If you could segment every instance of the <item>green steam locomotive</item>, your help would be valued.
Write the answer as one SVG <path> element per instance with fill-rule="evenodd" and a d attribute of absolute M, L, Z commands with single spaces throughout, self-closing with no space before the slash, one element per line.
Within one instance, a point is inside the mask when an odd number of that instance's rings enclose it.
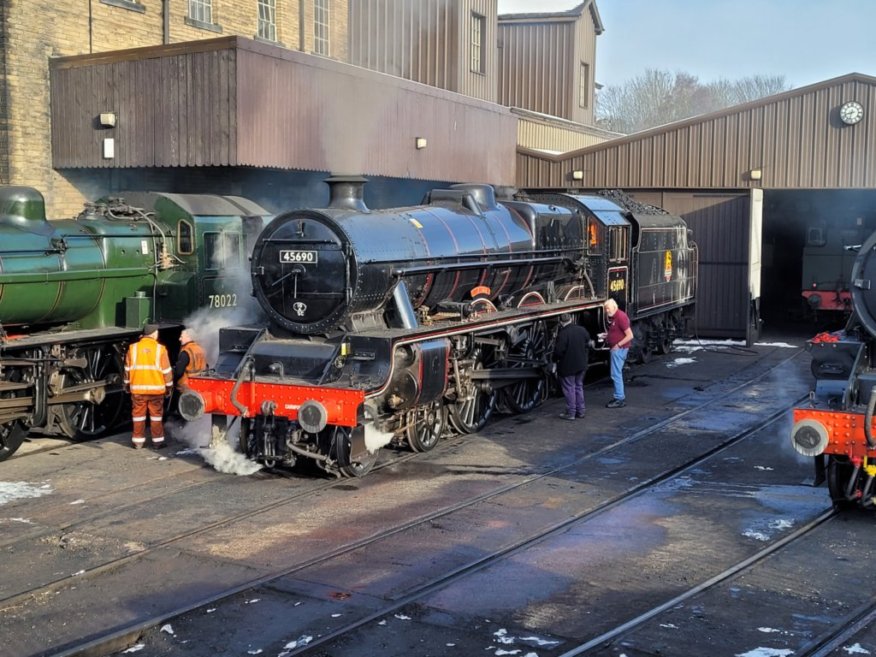
<path fill-rule="evenodd" d="M 126 396 L 123 389 L 123 358 L 128 345 L 140 335 L 144 322 L 155 321 L 167 327 L 178 326 L 200 308 L 220 321 L 237 310 L 247 296 L 248 243 L 257 236 L 270 214 L 262 207 L 241 197 L 134 192 L 88 204 L 76 219 L 46 221 L 44 197 L 32 187 L 0 186 L 0 461 L 16 452 L 29 431 L 81 440 L 99 436 L 126 420 Z"/>

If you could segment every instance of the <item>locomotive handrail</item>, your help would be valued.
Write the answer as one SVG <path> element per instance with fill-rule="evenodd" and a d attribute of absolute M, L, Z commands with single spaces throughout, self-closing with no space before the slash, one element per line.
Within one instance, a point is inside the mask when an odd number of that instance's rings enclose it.
<path fill-rule="evenodd" d="M 546 258 L 526 258 L 499 260 L 471 260 L 467 261 L 442 264 L 442 269 L 449 270 L 470 268 L 474 266 L 480 267 L 491 268 L 531 262 L 540 264 L 544 264 L 560 262 L 572 262 L 571 259 L 565 256 L 553 256 Z M 400 276 L 422 272 L 433 272 L 435 268 L 435 264 L 395 269 L 391 272 L 395 276 Z"/>
<path fill-rule="evenodd" d="M 69 271 L 22 273 L 0 273 L 0 284 L 13 283 L 29 283 L 62 282 L 74 280 L 88 280 L 96 277 L 105 278 L 121 278 L 133 275 L 141 275 L 148 267 L 144 266 L 135 268 L 116 268 L 81 270 Z"/>

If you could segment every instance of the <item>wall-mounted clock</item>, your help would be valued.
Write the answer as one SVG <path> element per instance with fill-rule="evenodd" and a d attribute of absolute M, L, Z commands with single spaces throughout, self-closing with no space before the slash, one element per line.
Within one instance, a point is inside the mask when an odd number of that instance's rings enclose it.
<path fill-rule="evenodd" d="M 864 112 L 864 107 L 858 102 L 854 101 L 850 101 L 845 103 L 840 107 L 839 114 L 841 120 L 844 124 L 853 125 L 859 122 L 863 118 Z"/>

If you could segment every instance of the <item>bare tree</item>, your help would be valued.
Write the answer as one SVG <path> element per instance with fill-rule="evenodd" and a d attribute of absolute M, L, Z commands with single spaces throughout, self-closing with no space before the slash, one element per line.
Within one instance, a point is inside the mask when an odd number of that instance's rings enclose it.
<path fill-rule="evenodd" d="M 617 132 L 631 133 L 764 97 L 790 89 L 783 76 L 753 76 L 734 81 L 723 79 L 707 84 L 701 83 L 697 77 L 685 72 L 671 73 L 665 70 L 647 69 L 643 74 L 619 86 L 609 86 L 600 90 L 597 99 L 597 126 Z"/>

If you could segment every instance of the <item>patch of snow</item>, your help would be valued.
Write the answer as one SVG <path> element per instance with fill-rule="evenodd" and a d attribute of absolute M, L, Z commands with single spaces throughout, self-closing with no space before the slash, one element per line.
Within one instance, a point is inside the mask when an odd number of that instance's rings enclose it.
<path fill-rule="evenodd" d="M 498 656 L 509 655 L 516 655 L 522 653 L 522 650 L 517 649 L 511 650 L 506 650 L 501 648 L 496 650 L 494 654 Z"/>
<path fill-rule="evenodd" d="M 210 608 L 206 610 L 206 613 L 212 613 L 216 611 L 216 608 Z"/>
<path fill-rule="evenodd" d="M 844 646 L 843 650 L 849 654 L 865 654 L 869 655 L 871 652 L 862 647 L 859 642 L 851 646 Z"/>
<path fill-rule="evenodd" d="M 175 637 L 175 633 L 170 623 L 164 625 L 160 628 L 160 632 L 161 632 L 167 633 Z"/>
<path fill-rule="evenodd" d="M 674 624 L 670 623 L 666 623 L 664 624 L 660 624 L 661 629 L 662 628 L 671 629 L 678 629 L 678 627 Z"/>
<path fill-rule="evenodd" d="M 86 500 L 82 499 L 78 499 L 69 503 L 71 505 L 75 505 L 84 504 Z"/>
<path fill-rule="evenodd" d="M 787 649 L 779 649 L 759 647 L 753 650 L 743 653 L 736 654 L 735 657 L 786 657 L 793 655 L 794 651 Z"/>
<path fill-rule="evenodd" d="M 17 517 L 13 518 L 9 518 L 9 520 L 13 522 L 17 522 L 27 524 L 35 524 L 29 519 L 28 519 L 20 517 Z"/>
<path fill-rule="evenodd" d="M 384 626 L 388 623 L 387 622 L 386 620 L 382 620 L 378 622 L 379 627 L 380 626 Z"/>
<path fill-rule="evenodd" d="M 549 640 L 534 636 L 517 637 L 520 642 L 521 642 L 539 646 L 552 646 L 559 645 L 560 642 L 557 640 Z"/>
<path fill-rule="evenodd" d="M 288 657 L 295 648 L 306 646 L 313 640 L 313 636 L 309 635 L 303 635 L 295 640 L 289 642 L 284 646 L 284 650 L 277 657 Z"/>
<path fill-rule="evenodd" d="M 394 617 L 400 620 L 411 620 L 411 617 L 408 616 L 403 614 L 395 614 Z"/>
<path fill-rule="evenodd" d="M 333 618 L 337 618 L 343 615 L 340 613 L 334 613 L 336 614 L 331 614 L 332 619 Z"/>
<path fill-rule="evenodd" d="M 758 466 L 754 466 L 755 469 L 763 471 L 773 471 L 774 469 L 773 467 L 756 465 Z"/>
<path fill-rule="evenodd" d="M 697 362 L 697 360 L 693 358 L 677 358 L 672 361 L 666 363 L 666 367 L 671 369 L 679 366 L 688 364 L 692 364 Z"/>
<path fill-rule="evenodd" d="M 764 627 L 759 627 L 758 630 L 759 631 L 763 633 L 780 633 L 781 631 L 782 630 L 772 628 Z"/>
<path fill-rule="evenodd" d="M 72 577 L 83 575 L 86 571 L 83 569 L 71 574 Z"/>
<path fill-rule="evenodd" d="M 757 531 L 753 529 L 747 529 L 741 534 L 744 536 L 755 539 L 764 542 L 769 540 L 769 536 L 762 532 Z"/>
<path fill-rule="evenodd" d="M 780 342 L 769 343 L 765 342 L 756 342 L 753 346 L 765 346 L 769 347 L 790 348 L 799 348 L 795 345 L 789 344 L 790 343 Z"/>
<path fill-rule="evenodd" d="M 139 643 L 123 651 L 123 654 L 128 653 L 133 653 L 138 652 L 143 649 L 145 648 L 145 644 L 141 643 Z"/>
<path fill-rule="evenodd" d="M 0 481 L 0 505 L 6 504 L 12 501 L 19 499 L 37 498 L 54 492 L 49 484 L 36 485 L 21 481 L 17 482 L 12 482 Z"/>
<path fill-rule="evenodd" d="M 243 603 L 246 605 L 258 603 L 260 600 L 259 598 L 255 598 L 253 599 L 247 600 Z"/>
<path fill-rule="evenodd" d="M 254 650 L 249 650 L 248 649 L 247 654 L 253 655 L 257 655 L 262 653 L 264 651 L 261 649 L 256 649 Z"/>

